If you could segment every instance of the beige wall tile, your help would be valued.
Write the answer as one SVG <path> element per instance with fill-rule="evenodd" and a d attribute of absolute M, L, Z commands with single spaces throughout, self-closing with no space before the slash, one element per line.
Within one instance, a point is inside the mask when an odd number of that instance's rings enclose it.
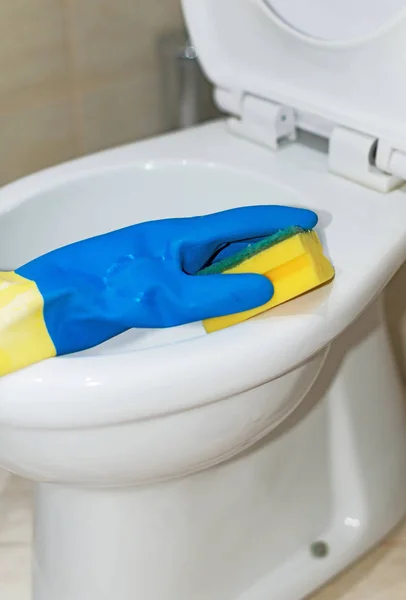
<path fill-rule="evenodd" d="M 157 133 L 162 129 L 161 107 L 157 98 L 159 73 L 156 46 L 157 34 L 180 27 L 182 21 L 179 0 L 55 0 L 13 0 L 0 3 L 0 118 L 2 129 L 0 153 L 5 152 L 5 159 L 0 166 L 0 184 L 70 157 L 76 152 L 92 151 Z"/>
<path fill-rule="evenodd" d="M 126 143 L 142 138 L 151 136 L 160 132 L 162 128 L 161 106 L 159 95 L 159 79 L 155 74 L 138 76 L 133 76 L 110 82 L 105 85 L 85 93 L 83 97 L 84 137 L 84 148 L 87 153 L 104 148 Z"/>
<path fill-rule="evenodd" d="M 70 4 L 70 15 L 71 37 L 74 49 L 75 71 L 81 83 L 88 87 L 95 83 L 131 72 L 135 75 L 157 69 L 156 38 L 160 32 L 179 27 L 182 23 L 180 0 L 103 0 L 68 0 Z"/>
<path fill-rule="evenodd" d="M 63 101 L 43 105 L 5 115 L 0 115 L 0 186 L 21 176 L 71 158 L 75 155 L 75 145 L 72 130 L 72 119 L 71 108 L 68 102 Z"/>
<path fill-rule="evenodd" d="M 46 101 L 68 93 L 69 74 L 62 6 L 62 0 L 4 0 L 0 5 L 0 112 L 19 109 Z"/>

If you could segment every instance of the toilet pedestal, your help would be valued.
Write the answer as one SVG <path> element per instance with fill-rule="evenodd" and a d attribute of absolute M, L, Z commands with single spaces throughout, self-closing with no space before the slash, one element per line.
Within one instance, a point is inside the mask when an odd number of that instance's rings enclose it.
<path fill-rule="evenodd" d="M 406 505 L 406 431 L 405 404 L 388 341 L 379 300 L 353 326 L 332 345 L 324 367 L 311 391 L 298 409 L 264 440 L 227 462 L 184 478 L 138 487 L 94 489 L 43 484 L 37 484 L 36 503 L 33 600 L 206 600 L 210 598 L 217 600 L 299 600 L 320 586 L 385 536 L 403 517 Z"/>

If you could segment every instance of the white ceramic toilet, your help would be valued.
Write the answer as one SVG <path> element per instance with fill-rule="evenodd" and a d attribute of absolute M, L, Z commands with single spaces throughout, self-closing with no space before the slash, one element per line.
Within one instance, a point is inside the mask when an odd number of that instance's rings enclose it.
<path fill-rule="evenodd" d="M 322 0 L 183 0 L 188 25 L 209 78 L 214 82 L 218 104 L 234 118 L 80 159 L 26 178 L 0 190 L 0 268 L 9 269 L 63 244 L 144 220 L 208 213 L 241 205 L 275 203 L 302 206 L 316 210 L 321 218 L 318 229 L 337 274 L 333 283 L 241 325 L 207 336 L 200 323 L 163 331 L 134 330 L 90 351 L 37 364 L 0 380 L 0 466 L 36 482 L 33 600 L 301 600 L 373 546 L 402 519 L 406 511 L 406 404 L 388 339 L 382 309 L 383 288 L 406 259 L 406 141 L 406 14 L 403 0 L 385 0 L 371 12 L 369 0 L 331 2 L 327 14 Z"/>

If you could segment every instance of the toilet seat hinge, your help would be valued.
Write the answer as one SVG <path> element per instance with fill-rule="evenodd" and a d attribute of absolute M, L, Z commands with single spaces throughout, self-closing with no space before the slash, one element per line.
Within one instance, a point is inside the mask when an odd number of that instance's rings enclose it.
<path fill-rule="evenodd" d="M 335 174 L 356 182 L 366 187 L 382 192 L 389 192 L 405 183 L 406 179 L 406 153 L 395 149 L 392 145 L 385 141 L 363 133 L 337 126 L 333 130 L 330 138 L 329 151 L 329 170 Z"/>
<path fill-rule="evenodd" d="M 229 119 L 228 124 L 231 131 L 235 134 L 275 150 L 277 150 L 282 139 L 296 140 L 295 112 L 292 108 L 246 93 L 240 94 L 239 98 L 223 90 L 216 90 L 216 97 L 217 103 L 228 112 L 237 116 Z"/>
<path fill-rule="evenodd" d="M 380 140 L 377 142 L 377 146 L 375 162 L 377 167 L 383 171 L 402 180 L 403 184 L 406 180 L 406 142 L 402 148 L 400 148 L 395 146 L 386 140 Z"/>

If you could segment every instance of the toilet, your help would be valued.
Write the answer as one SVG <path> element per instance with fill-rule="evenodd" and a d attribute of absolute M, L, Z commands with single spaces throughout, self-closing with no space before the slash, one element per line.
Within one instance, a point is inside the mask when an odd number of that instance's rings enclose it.
<path fill-rule="evenodd" d="M 86 352 L 48 360 L 0 379 L 0 467 L 35 482 L 35 519 L 32 600 L 302 600 L 386 537 L 406 514 L 406 398 L 392 352 L 382 308 L 385 286 L 406 259 L 406 42 L 405 0 L 385 0 L 371 10 L 369 0 L 334 0 L 327 11 L 322 0 L 182 0 L 188 28 L 226 119 L 84 157 L 24 178 L 0 190 L 0 269 L 9 270 L 62 245 L 144 220 L 205 214 L 238 206 L 275 203 L 311 208 L 319 214 L 318 234 L 337 272 L 334 282 L 232 328 L 208 335 L 200 322 L 168 330 L 132 330 Z"/>

